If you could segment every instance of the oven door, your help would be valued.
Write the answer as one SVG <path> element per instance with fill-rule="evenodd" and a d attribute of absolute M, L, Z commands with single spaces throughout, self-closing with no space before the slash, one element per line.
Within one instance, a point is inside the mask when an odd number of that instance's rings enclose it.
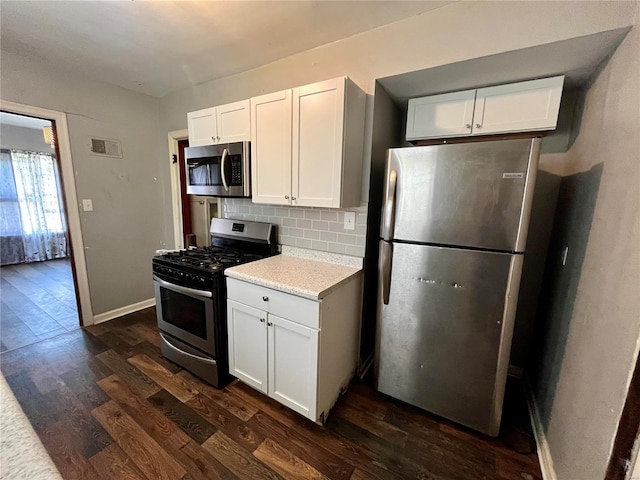
<path fill-rule="evenodd" d="M 216 320 L 216 304 L 217 300 L 212 292 L 194 289 L 173 284 L 154 275 L 154 282 L 158 325 L 159 329 L 177 338 L 208 355 L 215 358 L 216 352 L 214 327 Z"/>

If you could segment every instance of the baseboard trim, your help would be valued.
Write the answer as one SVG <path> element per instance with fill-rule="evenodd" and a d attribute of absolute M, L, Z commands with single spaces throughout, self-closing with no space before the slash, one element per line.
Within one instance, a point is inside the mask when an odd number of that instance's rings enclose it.
<path fill-rule="evenodd" d="M 132 313 L 155 305 L 155 298 L 151 298 L 140 302 L 116 309 L 100 314 L 94 316 L 94 324 L 97 324 Z"/>
<path fill-rule="evenodd" d="M 524 383 L 530 418 L 537 447 L 537 452 L 543 480 L 557 480 L 557 476 L 555 470 L 550 450 L 542 424 L 540 415 L 535 398 L 533 395 L 531 386 L 525 375 Z"/>

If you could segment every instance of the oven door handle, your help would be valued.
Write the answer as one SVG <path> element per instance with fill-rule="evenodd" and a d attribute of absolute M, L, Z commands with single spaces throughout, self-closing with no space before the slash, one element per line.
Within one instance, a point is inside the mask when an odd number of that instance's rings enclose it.
<path fill-rule="evenodd" d="M 173 284 L 168 282 L 161 279 L 155 275 L 153 275 L 153 278 L 159 285 L 168 289 L 176 291 L 195 296 L 210 298 L 213 296 L 212 292 L 194 289 Z"/>
<path fill-rule="evenodd" d="M 169 342 L 163 334 L 159 332 L 160 335 L 163 339 L 166 345 L 175 351 L 181 354 L 198 361 L 207 363 L 211 365 L 216 366 L 217 362 L 214 360 L 194 355 L 190 353 L 178 348 Z"/>
<path fill-rule="evenodd" d="M 229 189 L 226 179 L 225 172 L 225 164 L 228 153 L 228 151 L 226 147 L 223 151 L 221 163 L 221 176 L 224 188 L 227 193 Z"/>

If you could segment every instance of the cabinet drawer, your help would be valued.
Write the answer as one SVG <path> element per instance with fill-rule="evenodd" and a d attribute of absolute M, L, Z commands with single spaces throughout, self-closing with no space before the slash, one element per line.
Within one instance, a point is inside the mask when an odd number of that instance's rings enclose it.
<path fill-rule="evenodd" d="M 320 329 L 319 320 L 319 302 L 318 302 L 250 283 L 227 277 L 227 298 L 265 311 L 271 314 L 279 316 L 308 327 L 316 329 Z"/>

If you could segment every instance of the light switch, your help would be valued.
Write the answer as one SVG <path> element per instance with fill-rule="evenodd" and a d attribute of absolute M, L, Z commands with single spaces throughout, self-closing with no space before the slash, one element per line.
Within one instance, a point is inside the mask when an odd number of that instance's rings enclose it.
<path fill-rule="evenodd" d="M 83 210 L 86 211 L 93 211 L 92 199 L 83 199 L 82 202 Z"/>
<path fill-rule="evenodd" d="M 355 219 L 356 215 L 355 212 L 345 212 L 344 215 L 344 229 L 347 230 L 355 230 Z"/>

